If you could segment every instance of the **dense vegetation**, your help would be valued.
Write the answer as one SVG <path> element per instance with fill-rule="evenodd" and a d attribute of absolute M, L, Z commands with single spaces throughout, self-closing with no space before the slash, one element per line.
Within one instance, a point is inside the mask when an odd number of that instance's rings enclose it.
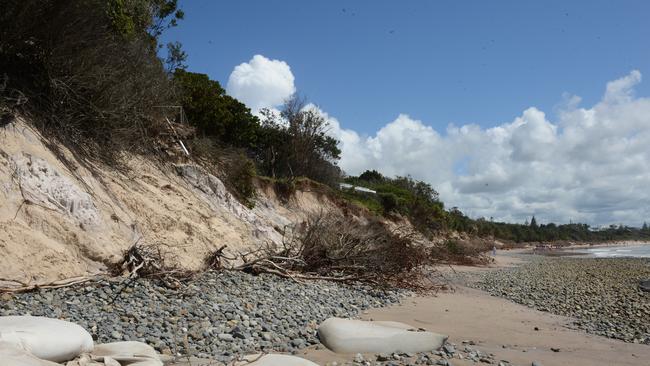
<path fill-rule="evenodd" d="M 422 232 L 430 234 L 445 228 L 445 214 L 444 205 L 439 199 L 438 193 L 427 183 L 415 180 L 409 176 L 403 177 L 388 178 L 373 170 L 365 172 L 357 177 L 346 177 L 344 182 L 357 186 L 362 186 L 376 191 L 377 195 L 349 190 L 343 190 L 343 194 L 350 199 L 357 201 L 369 208 L 373 212 L 387 216 L 398 214 L 408 217 L 413 224 Z"/>
<path fill-rule="evenodd" d="M 298 177 L 305 177 L 334 186 L 339 180 L 341 173 L 336 164 L 341 152 L 335 139 L 326 134 L 328 122 L 316 111 L 305 108 L 305 101 L 296 96 L 286 101 L 279 113 L 263 109 L 261 120 L 252 114 L 249 108 L 234 98 L 227 95 L 218 81 L 210 80 L 207 75 L 189 72 L 182 69 L 176 69 L 173 79 L 179 93 L 180 103 L 186 112 L 190 124 L 196 128 L 197 138 L 190 142 L 195 154 L 202 156 L 215 157 L 217 165 L 225 156 L 231 160 L 235 157 L 240 161 L 232 166 L 242 165 L 248 167 L 252 164 L 261 175 L 281 180 L 292 180 Z M 250 179 L 242 179 L 242 174 L 237 174 L 237 184 L 230 185 L 241 199 L 249 201 L 252 193 Z M 245 171 L 251 179 L 253 175 L 249 169 Z M 229 168 L 219 164 L 230 172 Z M 233 177 L 224 177 L 230 181 Z"/>
<path fill-rule="evenodd" d="M 202 74 L 187 71 L 184 62 L 186 55 L 179 42 L 167 44 L 167 56 L 160 57 L 162 46 L 159 41 L 161 34 L 170 27 L 176 26 L 183 17 L 176 0 L 7 0 L 0 3 L 0 121 L 2 125 L 10 122 L 16 114 L 27 116 L 44 134 L 65 145 L 81 158 L 99 158 L 118 167 L 123 151 L 148 154 L 157 152 L 159 138 L 169 133 L 164 117 L 172 119 L 179 117 L 162 106 L 182 106 L 196 134 L 188 143 L 193 157 L 219 166 L 227 185 L 243 201 L 250 205 L 254 190 L 252 180 L 257 172 L 279 179 L 292 179 L 303 176 L 334 185 L 341 174 L 336 164 L 340 152 L 336 140 L 326 135 L 327 123 L 319 114 L 304 109 L 304 101 L 298 98 L 289 99 L 279 115 L 267 112 L 261 121 L 242 103 L 227 95 L 219 83 Z"/>
<path fill-rule="evenodd" d="M 195 127 L 199 137 L 207 137 L 223 145 L 250 149 L 255 148 L 260 130 L 260 125 L 259 121 L 244 104 L 226 94 L 218 81 L 210 80 L 208 75 L 190 72 L 176 68 L 173 79 L 179 91 L 179 102 L 183 106 L 189 122 Z"/>
<path fill-rule="evenodd" d="M 6 121 L 13 112 L 32 116 L 33 121 L 47 134 L 56 137 L 79 153 L 113 159 L 116 152 L 123 150 L 138 150 L 147 145 L 142 142 L 159 134 L 162 125 L 157 107 L 173 101 L 173 91 L 162 61 L 158 57 L 158 38 L 164 29 L 175 25 L 184 15 L 176 8 L 176 0 L 90 0 L 76 1 L 54 0 L 8 0 L 0 2 L 0 113 Z"/>
<path fill-rule="evenodd" d="M 345 178 L 346 183 L 375 190 L 377 194 L 366 193 L 348 189 L 342 190 L 343 196 L 366 207 L 374 213 L 387 216 L 398 213 L 409 218 L 421 232 L 431 233 L 443 230 L 448 230 L 466 233 L 472 236 L 482 238 L 494 238 L 511 242 L 551 242 L 564 241 L 599 242 L 617 240 L 650 240 L 650 229 L 646 223 L 642 228 L 614 225 L 601 229 L 592 229 L 588 225 L 579 223 L 561 224 L 550 223 L 546 224 L 538 224 L 536 218 L 532 217 L 529 223 L 520 224 L 514 223 L 496 222 L 482 218 L 476 219 L 469 218 L 456 207 L 446 210 L 437 193 L 429 184 L 406 177 L 387 178 L 375 170 L 368 170 L 360 175 Z M 450 247 L 452 252 L 457 249 Z"/>

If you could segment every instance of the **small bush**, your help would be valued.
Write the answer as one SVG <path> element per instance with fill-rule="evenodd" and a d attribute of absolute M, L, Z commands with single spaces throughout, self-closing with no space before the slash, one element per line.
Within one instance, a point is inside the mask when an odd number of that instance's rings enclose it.
<path fill-rule="evenodd" d="M 283 179 L 278 179 L 274 181 L 274 189 L 276 194 L 281 201 L 285 203 L 288 203 L 296 192 L 296 185 L 294 179 L 288 178 L 281 178 Z"/>
<path fill-rule="evenodd" d="M 385 215 L 390 213 L 396 210 L 399 206 L 398 198 L 395 194 L 391 193 L 381 193 L 380 192 L 379 197 L 383 210 L 383 212 Z"/>
<path fill-rule="evenodd" d="M 353 189 L 344 189 L 337 191 L 340 198 L 346 201 L 367 209 L 374 214 L 378 216 L 383 214 L 384 210 L 381 204 L 377 199 L 375 195 L 354 191 Z"/>
<path fill-rule="evenodd" d="M 457 240 L 449 240 L 445 241 L 444 246 L 446 250 L 449 254 L 455 255 L 459 255 L 462 254 L 463 250 L 460 246 Z"/>
<path fill-rule="evenodd" d="M 242 149 L 220 147 L 213 138 L 204 137 L 191 140 L 189 143 L 190 148 L 194 157 L 210 170 L 216 173 L 223 182 L 229 192 L 235 196 L 241 203 L 250 208 L 254 207 L 254 201 L 256 194 L 256 189 L 254 184 L 254 180 L 257 175 L 254 162 L 245 155 Z"/>
<path fill-rule="evenodd" d="M 230 161 L 225 168 L 226 187 L 231 187 L 237 198 L 245 205 L 250 208 L 253 208 L 256 195 L 256 189 L 254 183 L 254 179 L 256 176 L 255 164 L 244 155 L 241 153 Z"/>

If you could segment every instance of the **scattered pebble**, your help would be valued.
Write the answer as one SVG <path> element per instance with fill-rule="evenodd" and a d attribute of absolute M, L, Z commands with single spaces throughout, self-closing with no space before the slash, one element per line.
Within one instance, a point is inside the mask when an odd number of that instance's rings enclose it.
<path fill-rule="evenodd" d="M 487 272 L 469 285 L 486 291 L 495 296 L 503 297 L 515 302 L 540 310 L 575 318 L 574 326 L 587 332 L 628 342 L 650 344 L 650 293 L 645 293 L 638 288 L 639 280 L 650 277 L 650 259 L 646 258 L 543 258 L 515 268 Z"/>
<path fill-rule="evenodd" d="M 112 279 L 84 285 L 57 289 L 47 289 L 5 297 L 0 303 L 0 315 L 28 315 L 54 317 L 74 322 L 87 329 L 98 343 L 132 340 L 146 343 L 154 347 L 158 352 L 177 355 L 181 354 L 228 361 L 239 355 L 269 351 L 290 353 L 319 343 L 315 331 L 320 322 L 330 317 L 355 317 L 360 311 L 373 307 L 381 307 L 397 303 L 403 295 L 399 292 L 378 290 L 364 286 L 352 286 L 322 281 L 313 281 L 303 284 L 276 276 L 263 274 L 255 276 L 239 272 L 207 272 L 178 290 L 171 290 L 152 280 L 138 279 L 126 287 L 123 281 Z"/>

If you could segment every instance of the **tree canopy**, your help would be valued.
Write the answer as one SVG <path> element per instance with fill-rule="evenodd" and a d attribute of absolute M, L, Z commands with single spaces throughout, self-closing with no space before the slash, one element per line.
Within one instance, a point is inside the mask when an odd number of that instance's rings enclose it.
<path fill-rule="evenodd" d="M 182 69 L 176 69 L 174 73 L 174 80 L 179 88 L 180 100 L 190 123 L 197 128 L 199 134 L 217 139 L 221 143 L 237 147 L 253 149 L 256 145 L 260 131 L 260 124 L 258 118 L 252 115 L 250 109 L 236 99 L 226 94 L 218 81 L 211 80 L 207 75 L 198 73 L 189 72 Z"/>
<path fill-rule="evenodd" d="M 263 116 L 258 148 L 256 154 L 262 173 L 272 177 L 285 177 L 289 178 L 303 176 L 328 184 L 336 184 L 341 174 L 337 165 L 341 152 L 336 139 L 327 134 L 328 122 L 318 113 L 312 109 L 305 108 L 305 101 L 295 96 L 285 102 L 280 114 L 267 110 L 262 111 Z"/>

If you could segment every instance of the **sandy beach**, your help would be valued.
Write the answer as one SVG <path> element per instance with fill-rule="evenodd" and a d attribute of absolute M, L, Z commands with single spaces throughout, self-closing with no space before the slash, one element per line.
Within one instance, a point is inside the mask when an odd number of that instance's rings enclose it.
<path fill-rule="evenodd" d="M 491 296 L 485 292 L 456 284 L 453 292 L 440 293 L 436 296 L 406 298 L 402 304 L 380 309 L 371 309 L 362 315 L 363 319 L 400 321 L 429 330 L 450 335 L 449 341 L 462 348 L 463 341 L 476 343 L 472 347 L 486 353 L 493 353 L 495 361 L 506 360 L 515 365 L 530 365 L 534 360 L 546 366 L 561 365 L 587 366 L 596 365 L 650 365 L 650 346 L 628 343 L 567 328 L 573 319 L 539 311 L 499 298 Z M 355 355 L 338 355 L 323 349 L 318 350 L 311 348 L 302 356 L 323 365 L 334 362 L 341 363 L 350 362 Z M 521 260 L 510 255 L 515 251 L 498 254 L 494 265 L 489 268 L 465 267 L 453 267 L 459 273 L 473 273 L 521 264 Z M 468 360 L 452 359 L 453 365 L 470 365 L 477 364 Z M 367 359 L 373 359 L 373 355 L 367 355 Z"/>

